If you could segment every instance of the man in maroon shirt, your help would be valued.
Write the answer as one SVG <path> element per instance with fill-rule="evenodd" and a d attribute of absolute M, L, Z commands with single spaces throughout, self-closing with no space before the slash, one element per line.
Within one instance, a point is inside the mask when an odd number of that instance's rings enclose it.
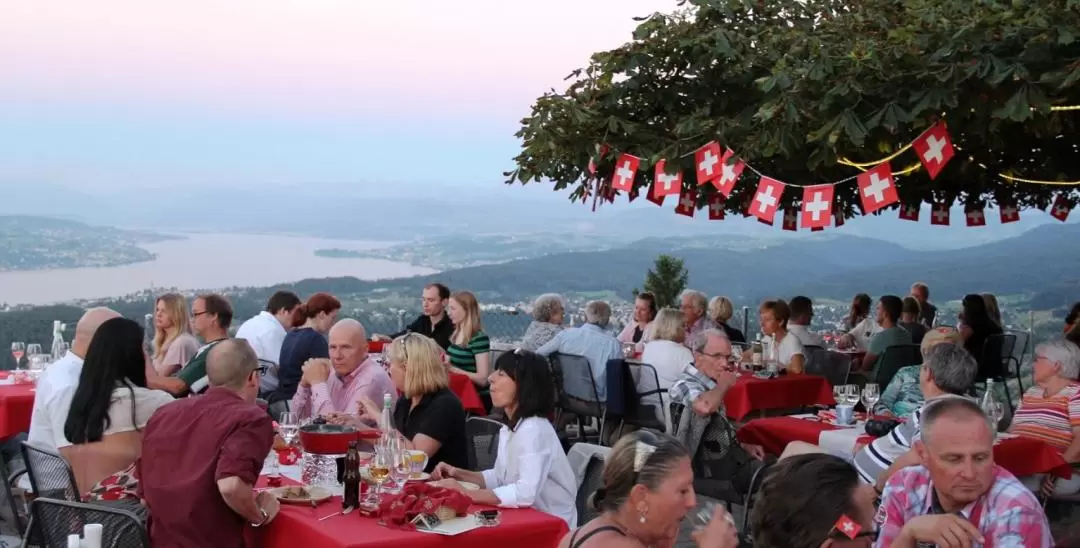
<path fill-rule="evenodd" d="M 279 509 L 277 500 L 267 492 L 255 494 L 253 488 L 272 445 L 273 434 L 271 417 L 254 404 L 259 389 L 260 367 L 253 349 L 245 340 L 228 339 L 212 347 L 207 358 L 207 374 L 211 386 L 203 396 L 179 400 L 161 407 L 153 415 L 144 430 L 141 456 L 137 463 L 140 493 L 150 510 L 150 535 L 155 548 L 243 547 L 246 523 L 258 528 L 273 520 Z"/>

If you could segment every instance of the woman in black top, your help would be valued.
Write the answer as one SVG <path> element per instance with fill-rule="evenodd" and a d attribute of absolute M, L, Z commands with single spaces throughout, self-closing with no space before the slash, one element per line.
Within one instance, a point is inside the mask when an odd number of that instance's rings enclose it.
<path fill-rule="evenodd" d="M 979 365 L 977 379 L 983 379 L 999 377 L 1004 373 L 1002 351 L 1000 344 L 1001 339 L 997 337 L 991 339 L 991 335 L 1001 335 L 1003 330 L 990 316 L 985 301 L 981 295 L 975 294 L 969 294 L 962 299 L 962 311 L 959 317 L 960 324 L 959 329 L 965 348 L 975 358 Z M 996 345 L 987 345 L 988 339 L 997 343 Z"/>
<path fill-rule="evenodd" d="M 281 400 L 290 401 L 294 396 L 302 376 L 302 367 L 307 360 L 317 358 L 329 358 L 328 345 L 326 335 L 336 321 L 341 304 L 338 299 L 328 293 L 317 293 L 309 298 L 307 302 L 294 309 L 292 320 L 293 329 L 287 333 L 282 345 L 279 361 L 279 387 L 272 400 L 277 401 Z"/>
<path fill-rule="evenodd" d="M 466 416 L 461 402 L 450 389 L 447 370 L 441 359 L 441 349 L 433 339 L 416 333 L 409 333 L 394 340 L 386 352 L 390 366 L 390 376 L 397 390 L 402 394 L 393 409 L 393 427 L 405 437 L 408 448 L 422 451 L 429 456 L 426 471 L 431 472 L 440 461 L 456 467 L 468 468 L 467 444 L 465 429 Z M 369 424 L 376 423 L 381 414 L 381 406 L 366 398 L 361 400 L 364 416 L 360 419 Z"/>

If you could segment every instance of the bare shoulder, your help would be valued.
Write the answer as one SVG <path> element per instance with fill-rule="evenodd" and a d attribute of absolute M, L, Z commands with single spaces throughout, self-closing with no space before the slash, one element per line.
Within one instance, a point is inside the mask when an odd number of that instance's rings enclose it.
<path fill-rule="evenodd" d="M 641 548 L 641 544 L 631 537 L 626 536 L 616 529 L 611 529 L 609 524 L 594 521 L 566 534 L 558 546 L 560 548 Z M 576 541 L 578 545 L 572 545 L 570 541 Z M 593 534 L 596 529 L 601 530 Z M 581 542 L 582 538 L 586 541 Z"/>

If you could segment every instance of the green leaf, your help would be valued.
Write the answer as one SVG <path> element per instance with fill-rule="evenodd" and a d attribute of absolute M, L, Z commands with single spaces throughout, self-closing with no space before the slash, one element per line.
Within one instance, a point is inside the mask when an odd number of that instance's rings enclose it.
<path fill-rule="evenodd" d="M 857 146 L 863 146 L 868 133 L 868 129 L 851 110 L 845 110 L 843 115 L 841 123 L 845 133 L 850 141 Z"/>

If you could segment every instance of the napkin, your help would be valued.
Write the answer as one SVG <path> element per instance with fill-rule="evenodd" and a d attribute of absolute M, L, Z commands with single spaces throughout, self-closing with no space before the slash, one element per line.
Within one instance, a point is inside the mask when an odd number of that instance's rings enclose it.
<path fill-rule="evenodd" d="M 433 514 L 441 507 L 447 507 L 453 509 L 459 516 L 465 514 L 472 503 L 471 498 L 454 490 L 435 486 L 427 483 L 408 483 L 400 495 L 382 501 L 380 505 L 380 515 L 389 527 L 410 530 L 415 530 L 415 526 L 411 523 L 412 519 L 421 514 Z"/>

